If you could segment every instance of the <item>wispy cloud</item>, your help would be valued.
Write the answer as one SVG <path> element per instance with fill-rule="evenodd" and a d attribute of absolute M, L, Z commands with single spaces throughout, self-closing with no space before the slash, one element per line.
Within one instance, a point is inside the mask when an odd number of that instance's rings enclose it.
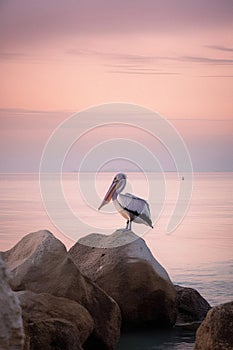
<path fill-rule="evenodd" d="M 62 59 L 58 56 L 60 55 L 52 54 L 49 55 L 42 52 L 41 53 L 27 52 L 16 52 L 8 51 L 4 50 L 0 51 L 0 61 L 5 61 L 12 62 L 12 63 L 16 61 L 22 63 L 26 62 L 31 63 L 35 63 L 35 64 L 39 63 L 50 62 L 62 62 Z"/>
<path fill-rule="evenodd" d="M 157 69 L 151 68 L 147 68 L 138 66 L 120 65 L 109 65 L 107 71 L 108 73 L 119 74 L 139 75 L 179 75 L 181 74 L 176 72 L 162 71 Z"/>
<path fill-rule="evenodd" d="M 76 111 L 72 110 L 63 110 L 65 109 L 59 110 L 45 110 L 33 109 L 15 108 L 0 108 L 0 116 L 3 112 L 4 114 L 8 113 L 11 115 L 15 115 L 28 114 L 32 115 L 33 114 L 48 114 L 65 113 L 73 113 Z"/>
<path fill-rule="evenodd" d="M 229 58 L 208 57 L 204 56 L 170 56 L 150 55 L 146 55 L 131 53 L 107 52 L 94 50 L 85 50 L 72 48 L 65 51 L 68 56 L 78 57 L 89 56 L 95 57 L 107 61 L 111 61 L 120 62 L 121 68 L 123 64 L 135 66 L 135 75 L 137 69 L 139 70 L 138 66 L 141 65 L 140 69 L 141 75 L 143 70 L 145 70 L 142 65 L 148 64 L 152 64 L 165 61 L 198 63 L 213 65 L 233 65 L 233 59 Z M 14 52 L 0 51 L 0 60 L 16 61 L 23 61 L 27 60 L 31 62 L 40 62 L 45 60 L 44 56 L 33 56 L 33 55 L 21 52 Z M 53 57 L 47 57 L 46 55 L 46 61 L 57 61 L 57 58 Z M 151 70 L 151 73 L 156 74 L 155 68 L 145 68 Z M 225 48 L 225 51 L 233 52 L 233 49 L 229 48 Z M 219 51 L 221 46 L 217 46 Z M 114 68 L 118 68 L 116 64 Z M 212 45 L 211 48 L 215 48 Z M 223 47 L 220 49 L 223 50 Z"/>
<path fill-rule="evenodd" d="M 151 67 L 145 67 L 142 65 L 138 64 L 107 64 L 104 66 L 108 69 L 106 70 L 108 73 L 119 74 L 140 75 L 178 75 L 181 74 L 176 72 L 162 71 L 161 70 Z"/>
<path fill-rule="evenodd" d="M 136 64 L 143 63 L 154 63 L 160 61 L 168 61 L 185 62 L 198 63 L 216 65 L 229 65 L 233 64 L 233 59 L 213 57 L 199 56 L 165 56 L 145 55 L 126 53 L 108 52 L 104 52 L 88 50 L 81 50 L 71 49 L 66 51 L 67 55 L 82 56 L 82 55 L 95 56 L 101 58 L 110 59 L 112 60 L 125 62 L 133 64 L 138 63 Z"/>
<path fill-rule="evenodd" d="M 207 78 L 233 78 L 233 75 L 202 75 L 198 77 Z"/>
<path fill-rule="evenodd" d="M 140 63 L 158 60 L 166 57 L 156 56 L 147 55 L 135 54 L 128 53 L 108 52 L 92 50 L 82 50 L 73 48 L 73 49 L 66 50 L 67 55 L 78 56 L 93 56 L 98 57 L 104 59 L 108 59 L 112 60 L 128 62 L 132 63 L 133 62 Z"/>
<path fill-rule="evenodd" d="M 7 130 L 32 130 L 37 131 L 42 129 L 49 130 L 53 130 L 56 126 L 59 123 L 72 114 L 75 111 L 55 110 L 43 110 L 15 108 L 0 108 L 0 119 L 1 131 L 5 132 Z"/>
<path fill-rule="evenodd" d="M 174 60 L 178 60 L 186 62 L 201 63 L 215 65 L 229 65 L 233 64 L 233 59 L 217 58 L 208 57 L 202 56 L 182 56 L 184 57 L 179 57 L 176 59 Z"/>
<path fill-rule="evenodd" d="M 24 59 L 28 57 L 29 56 L 23 53 L 17 52 L 0 52 L 0 59 L 3 60 L 13 60 Z"/>
<path fill-rule="evenodd" d="M 166 75 L 180 75 L 180 73 L 170 72 L 159 72 L 151 70 L 152 71 L 146 71 L 138 69 L 139 70 L 109 70 L 107 71 L 108 73 L 119 74 L 139 75 L 159 75 L 157 76 Z"/>
<path fill-rule="evenodd" d="M 220 51 L 229 52 L 233 52 L 233 48 L 231 47 L 227 47 L 219 45 L 205 45 L 205 47 L 216 50 Z"/>

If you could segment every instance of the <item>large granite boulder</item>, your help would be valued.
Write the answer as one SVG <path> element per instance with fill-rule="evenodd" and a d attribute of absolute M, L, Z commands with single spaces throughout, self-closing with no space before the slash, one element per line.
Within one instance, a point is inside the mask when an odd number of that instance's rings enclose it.
<path fill-rule="evenodd" d="M 22 316 L 21 308 L 17 296 L 15 296 L 10 286 L 10 276 L 8 272 L 0 254 L 0 350 L 22 350 L 24 346 L 24 334 Z"/>
<path fill-rule="evenodd" d="M 81 274 L 79 270 L 67 253 L 65 246 L 48 231 L 40 231 L 26 235 L 15 247 L 2 254 L 13 275 L 12 284 L 14 291 L 29 290 L 38 293 L 48 293 L 58 297 L 64 297 L 75 301 L 81 304 L 88 310 L 94 321 L 94 330 L 91 337 L 88 338 L 89 348 L 100 349 L 113 349 L 118 341 L 120 333 L 121 317 L 119 308 L 115 301 L 89 279 Z"/>
<path fill-rule="evenodd" d="M 180 324 L 196 322 L 201 322 L 205 318 L 207 313 L 211 307 L 207 301 L 202 297 L 198 291 L 192 288 L 182 287 L 183 286 L 174 285 L 177 293 L 177 297 L 176 301 L 178 313 L 177 318 L 177 324 Z"/>
<path fill-rule="evenodd" d="M 117 302 L 121 309 L 123 321 L 123 326 L 127 327 L 160 326 L 168 327 L 174 325 L 176 318 L 176 292 L 165 269 L 158 263 L 151 253 L 144 240 L 130 231 L 124 230 L 118 230 L 109 236 L 98 234 L 91 234 L 81 239 L 70 249 L 69 253 L 75 263 L 83 274 L 87 276 L 100 286 L 109 295 Z"/>
<path fill-rule="evenodd" d="M 19 299 L 22 310 L 24 325 L 26 333 L 25 348 L 24 350 L 40 349 L 53 350 L 83 350 L 82 346 L 93 331 L 94 327 L 94 322 L 88 311 L 82 306 L 76 302 L 67 298 L 57 297 L 45 293 L 37 294 L 30 291 L 15 292 Z"/>
<path fill-rule="evenodd" d="M 194 350 L 233 350 L 233 302 L 229 302 L 218 306 L 211 309 L 208 313 L 205 319 L 197 330 L 195 346 Z"/>

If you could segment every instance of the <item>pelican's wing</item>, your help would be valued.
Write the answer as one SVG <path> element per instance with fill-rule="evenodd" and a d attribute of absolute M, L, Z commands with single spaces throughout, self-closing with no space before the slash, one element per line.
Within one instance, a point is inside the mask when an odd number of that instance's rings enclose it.
<path fill-rule="evenodd" d="M 126 210 L 135 216 L 135 217 L 134 221 L 140 223 L 143 221 L 145 223 L 152 227 L 152 225 L 150 211 L 148 203 L 143 199 L 128 193 L 124 194 L 119 194 L 118 196 L 118 200 L 121 206 Z"/>

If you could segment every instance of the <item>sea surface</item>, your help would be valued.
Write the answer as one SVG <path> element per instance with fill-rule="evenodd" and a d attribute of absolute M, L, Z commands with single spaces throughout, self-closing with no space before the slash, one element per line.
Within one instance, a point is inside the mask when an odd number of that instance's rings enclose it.
<path fill-rule="evenodd" d="M 178 197 L 179 188 L 187 178 L 184 174 L 184 180 L 175 173 L 154 174 L 128 173 L 128 184 L 125 190 L 148 200 L 150 205 L 154 229 L 148 229 L 143 225 L 133 224 L 133 230 L 144 239 L 155 257 L 166 269 L 174 283 L 188 287 L 196 288 L 208 301 L 212 306 L 233 300 L 233 173 L 194 173 L 193 178 L 193 189 L 188 210 L 182 221 L 174 231 L 168 234 L 166 229 Z M 125 225 L 123 218 L 115 212 L 112 205 L 107 206 L 100 213 L 97 209 L 114 176 L 114 173 L 90 174 L 65 173 L 61 177 L 59 186 L 62 186 L 63 199 L 67 205 L 67 211 L 72 212 L 72 220 L 66 225 L 70 213 L 63 211 L 63 205 L 58 201 L 56 183 L 58 178 L 53 174 L 48 174 L 47 178 L 40 179 L 39 174 L 0 174 L 0 202 L 1 216 L 0 239 L 0 250 L 4 251 L 9 249 L 19 241 L 25 234 L 42 229 L 48 229 L 58 238 L 63 241 L 68 249 L 81 237 L 89 233 L 96 232 L 108 234 Z M 195 338 L 194 332 L 175 328 L 171 330 L 148 331 L 123 333 L 117 350 L 186 350 L 193 349 Z M 46 187 L 52 189 L 48 195 L 43 192 Z"/>

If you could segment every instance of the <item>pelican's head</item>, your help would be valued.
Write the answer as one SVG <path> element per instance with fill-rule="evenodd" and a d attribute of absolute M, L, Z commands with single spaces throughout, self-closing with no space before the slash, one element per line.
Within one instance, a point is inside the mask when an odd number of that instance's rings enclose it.
<path fill-rule="evenodd" d="M 98 209 L 99 210 L 105 205 L 110 202 L 115 192 L 116 193 L 120 193 L 124 188 L 126 184 L 126 175 L 122 173 L 117 173 L 119 174 L 116 174 L 113 180 L 111 185 L 108 190 L 101 204 Z"/>

